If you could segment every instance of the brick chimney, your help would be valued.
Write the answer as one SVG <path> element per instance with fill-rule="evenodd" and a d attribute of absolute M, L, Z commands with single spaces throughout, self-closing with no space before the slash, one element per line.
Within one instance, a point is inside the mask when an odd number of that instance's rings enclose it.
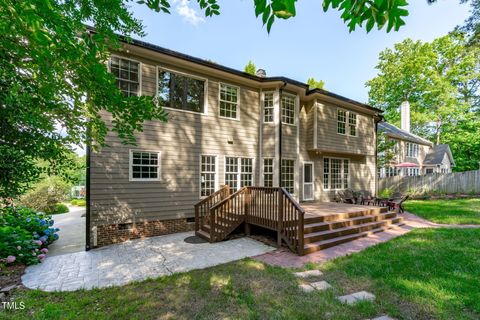
<path fill-rule="evenodd" d="M 410 132 L 410 105 L 408 101 L 403 101 L 400 107 L 401 119 L 401 129 L 406 131 L 409 132 Z"/>

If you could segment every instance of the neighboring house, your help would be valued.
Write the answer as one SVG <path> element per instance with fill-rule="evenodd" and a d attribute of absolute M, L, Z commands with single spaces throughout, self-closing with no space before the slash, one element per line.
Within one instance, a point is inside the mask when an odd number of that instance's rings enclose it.
<path fill-rule="evenodd" d="M 380 178 L 394 176 L 415 176 L 436 173 L 448 173 L 452 172 L 452 168 L 455 164 L 449 145 L 443 144 L 435 146 L 432 142 L 414 134 L 410 133 L 410 112 L 408 103 L 404 102 L 401 106 L 401 129 L 387 122 L 383 121 L 378 123 L 378 133 L 382 132 L 386 135 L 388 139 L 396 141 L 393 150 L 394 156 L 391 162 L 388 166 L 379 169 Z"/>
<path fill-rule="evenodd" d="M 107 146 L 96 152 L 89 152 L 89 220 L 87 230 L 90 241 L 87 247 L 100 246 L 142 236 L 153 236 L 193 229 L 194 215 L 193 205 L 225 184 L 236 190 L 247 185 L 284 187 L 299 201 L 328 201 L 334 198 L 337 191 L 347 188 L 375 192 L 376 180 L 376 122 L 380 121 L 381 110 L 369 106 L 320 89 L 309 90 L 308 85 L 283 77 L 266 77 L 264 72 L 252 75 L 140 41 L 125 43 L 122 52 L 113 52 L 108 63 L 110 70 L 117 78 L 119 88 L 127 95 L 156 95 L 169 113 L 168 122 L 146 121 L 141 132 L 136 135 L 137 145 L 123 145 L 115 133 L 109 133 L 106 139 Z M 113 118 L 105 113 L 104 117 L 108 122 Z"/>

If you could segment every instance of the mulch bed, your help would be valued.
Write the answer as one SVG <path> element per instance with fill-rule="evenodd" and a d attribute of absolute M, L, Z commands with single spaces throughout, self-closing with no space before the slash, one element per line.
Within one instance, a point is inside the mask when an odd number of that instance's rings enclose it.
<path fill-rule="evenodd" d="M 24 271 L 26 267 L 25 265 L 14 265 L 10 266 L 2 267 L 0 269 L 0 289 L 6 287 L 13 285 L 15 285 L 19 286 L 22 284 L 21 277 L 24 273 Z"/>

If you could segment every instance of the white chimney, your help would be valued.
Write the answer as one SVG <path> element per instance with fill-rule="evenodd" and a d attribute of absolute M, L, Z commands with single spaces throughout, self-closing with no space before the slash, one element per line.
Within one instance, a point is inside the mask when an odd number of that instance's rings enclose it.
<path fill-rule="evenodd" d="M 410 105 L 408 101 L 403 101 L 400 107 L 401 119 L 401 129 L 406 131 L 409 132 L 410 132 Z"/>

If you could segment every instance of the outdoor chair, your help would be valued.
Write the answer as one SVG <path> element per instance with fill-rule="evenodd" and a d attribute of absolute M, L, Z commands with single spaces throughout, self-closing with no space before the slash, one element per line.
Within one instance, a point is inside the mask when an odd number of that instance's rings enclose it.
<path fill-rule="evenodd" d="M 406 195 L 399 198 L 398 198 L 388 201 L 387 206 L 389 209 L 390 210 L 398 210 L 399 213 L 403 213 L 404 211 L 403 204 L 409 197 L 410 196 Z"/>
<path fill-rule="evenodd" d="M 376 197 L 372 196 L 370 192 L 365 190 L 362 190 L 358 192 L 359 196 L 358 197 L 358 203 L 362 205 L 371 205 L 369 204 L 375 205 L 376 201 Z"/>
<path fill-rule="evenodd" d="M 354 201 L 353 194 L 348 194 L 344 191 L 338 191 L 337 195 L 340 200 L 340 202 L 344 203 L 348 203 L 352 204 L 356 203 Z"/>

